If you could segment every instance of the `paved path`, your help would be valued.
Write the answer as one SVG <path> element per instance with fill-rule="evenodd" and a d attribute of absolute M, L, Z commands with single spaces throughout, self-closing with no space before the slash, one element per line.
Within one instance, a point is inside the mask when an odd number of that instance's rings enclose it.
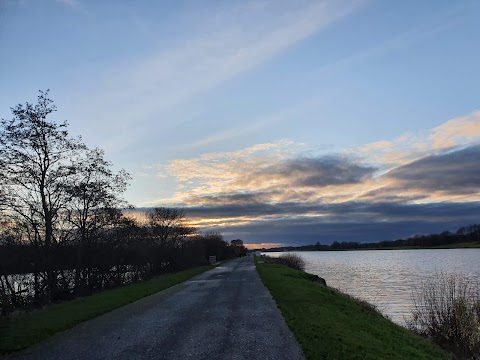
<path fill-rule="evenodd" d="M 193 359 L 197 360 L 206 359 L 304 359 L 301 351 L 269 293 L 261 282 L 256 271 L 251 256 L 227 262 L 223 265 L 202 274 L 184 283 L 82 324 L 57 336 L 46 342 L 14 357 L 16 359 L 129 359 Z"/>

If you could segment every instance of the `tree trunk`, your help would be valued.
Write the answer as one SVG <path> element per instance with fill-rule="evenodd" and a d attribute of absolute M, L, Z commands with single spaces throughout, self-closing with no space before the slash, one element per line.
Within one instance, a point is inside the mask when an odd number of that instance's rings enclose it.
<path fill-rule="evenodd" d="M 45 202 L 44 210 L 46 207 L 45 213 L 45 241 L 46 255 L 47 289 L 48 297 L 50 301 L 54 301 L 56 296 L 56 290 L 55 261 L 53 251 L 53 246 L 52 239 L 53 235 L 52 214 L 48 209 Z"/>
<path fill-rule="evenodd" d="M 84 266 L 83 265 L 83 254 L 85 238 L 85 229 L 81 229 L 81 237 L 77 248 L 76 259 L 75 275 L 74 294 L 77 295 L 81 295 L 83 291 L 84 286 L 83 282 L 84 283 L 82 274 Z"/>

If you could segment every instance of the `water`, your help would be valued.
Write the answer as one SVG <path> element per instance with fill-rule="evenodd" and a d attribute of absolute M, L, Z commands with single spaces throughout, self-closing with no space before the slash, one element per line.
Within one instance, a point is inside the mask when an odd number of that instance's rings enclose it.
<path fill-rule="evenodd" d="M 306 262 L 306 271 L 324 278 L 328 286 L 336 288 L 346 293 L 367 301 L 375 306 L 385 315 L 395 322 L 401 325 L 405 325 L 405 318 L 410 316 L 413 307 L 412 298 L 412 287 L 437 272 L 443 272 L 449 274 L 462 274 L 477 282 L 480 277 L 480 249 L 427 249 L 423 250 L 396 250 L 301 252 L 297 252 Z M 279 256 L 283 253 L 265 253 L 270 256 Z"/>

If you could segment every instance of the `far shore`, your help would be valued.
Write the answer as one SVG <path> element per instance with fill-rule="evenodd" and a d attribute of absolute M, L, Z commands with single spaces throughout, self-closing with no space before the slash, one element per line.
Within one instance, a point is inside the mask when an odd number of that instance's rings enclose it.
<path fill-rule="evenodd" d="M 253 252 L 257 251 L 264 252 L 282 252 L 287 251 L 310 252 L 319 252 L 342 251 L 357 251 L 380 250 L 421 250 L 444 249 L 463 249 L 480 248 L 480 243 L 476 242 L 474 243 L 448 244 L 447 245 L 435 246 L 427 247 L 429 246 L 410 246 L 388 247 L 365 247 L 342 249 L 336 249 L 332 248 L 328 249 L 304 249 L 292 247 L 285 248 L 285 247 L 274 248 L 266 249 L 261 249 L 249 250 Z"/>

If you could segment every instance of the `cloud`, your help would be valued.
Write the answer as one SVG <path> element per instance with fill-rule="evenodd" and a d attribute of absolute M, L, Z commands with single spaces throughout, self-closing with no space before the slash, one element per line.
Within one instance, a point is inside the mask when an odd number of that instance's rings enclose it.
<path fill-rule="evenodd" d="M 88 14 L 88 13 L 78 0 L 55 0 L 59 3 L 67 7 L 76 11 L 84 14 Z"/>
<path fill-rule="evenodd" d="M 252 220 L 238 224 L 231 222 L 220 224 L 210 223 L 210 229 L 241 238 L 248 243 L 274 242 L 295 245 L 319 242 L 330 243 L 334 241 L 350 241 L 365 242 L 387 240 L 411 236 L 415 234 L 425 234 L 447 230 L 454 230 L 460 226 L 477 222 L 480 214 L 480 202 L 459 203 L 405 204 L 384 203 L 378 204 L 349 202 L 330 206 L 310 206 L 303 204 L 278 204 L 274 206 L 265 204 L 231 205 L 210 207 L 186 208 L 187 214 L 192 219 L 204 217 L 209 217 L 225 214 L 224 216 L 241 216 L 247 214 L 252 215 Z M 269 215 L 278 215 L 275 217 L 256 217 L 256 214 Z M 309 216 L 300 216 L 307 210 L 311 212 Z"/>
<path fill-rule="evenodd" d="M 317 69 L 316 73 L 330 72 L 347 67 L 349 67 L 365 61 L 371 58 L 384 56 L 390 53 L 407 48 L 419 42 L 425 41 L 431 37 L 448 30 L 452 27 L 457 20 L 452 20 L 453 15 L 460 11 L 464 11 L 468 5 L 460 4 L 460 5 L 434 16 L 428 21 L 419 26 L 397 35 L 373 47 L 342 58 L 332 63 L 323 66 Z"/>
<path fill-rule="evenodd" d="M 350 201 L 336 204 L 321 204 L 298 202 L 289 202 L 273 204 L 263 203 L 221 204 L 205 206 L 194 206 L 185 208 L 188 216 L 194 219 L 204 219 L 225 218 L 234 219 L 239 217 L 255 219 L 256 223 L 267 221 L 287 221 L 291 223 L 338 223 L 342 222 L 349 223 L 360 223 L 421 220 L 426 221 L 446 221 L 461 218 L 466 215 L 479 216 L 480 202 L 460 203 L 399 203 L 389 202 L 377 203 Z"/>
<path fill-rule="evenodd" d="M 446 222 L 438 223 L 417 221 L 381 222 L 355 223 L 305 223 L 297 222 L 293 223 L 286 221 L 274 221 L 257 223 L 241 226 L 229 226 L 224 228 L 220 227 L 216 229 L 225 234 L 231 234 L 230 237 L 239 238 L 250 244 L 254 243 L 275 242 L 296 246 L 297 245 L 315 244 L 317 242 L 324 244 L 330 244 L 335 241 L 344 242 L 374 242 L 404 238 L 418 234 L 426 234 L 437 233 L 446 230 L 454 230 L 466 223 L 475 223 L 473 216 L 459 221 L 451 220 Z"/>
<path fill-rule="evenodd" d="M 442 149 L 477 140 L 480 136 L 480 112 L 475 112 L 464 117 L 450 120 L 434 129 L 430 137 L 433 142 L 433 148 L 438 149 Z"/>
<path fill-rule="evenodd" d="M 268 201 L 271 199 L 272 195 L 275 195 L 275 192 L 271 191 L 269 192 L 248 192 L 226 193 L 220 193 L 213 195 L 198 196 L 190 199 L 189 200 L 190 203 L 207 205 L 212 204 L 235 204 L 256 203 L 260 203 Z"/>
<path fill-rule="evenodd" d="M 183 42 L 178 41 L 175 47 L 132 59 L 122 65 L 112 66 L 104 71 L 107 75 L 100 75 L 92 95 L 85 97 L 85 102 L 95 118 L 114 118 L 116 123 L 131 126 L 138 125 L 140 121 L 152 121 L 167 109 L 180 104 L 268 60 L 298 42 L 320 31 L 327 26 L 341 19 L 360 7 L 366 1 L 352 0 L 299 1 L 298 2 L 282 1 L 262 2 L 254 1 L 241 2 L 234 5 L 224 6 L 220 5 L 208 12 L 200 26 L 196 25 Z M 205 139 L 206 143 L 216 139 Z M 226 134 L 218 134 L 221 139 Z M 115 109 L 115 116 L 110 112 Z"/>
<path fill-rule="evenodd" d="M 404 203 L 426 200 L 430 196 L 421 191 L 414 192 L 412 188 L 408 189 L 402 186 L 398 186 L 394 181 L 389 182 L 382 179 L 381 186 L 373 189 L 374 190 L 368 190 L 356 198 L 360 201 L 381 202 Z"/>
<path fill-rule="evenodd" d="M 277 181 L 286 182 L 290 185 L 301 187 L 322 187 L 330 185 L 338 185 L 351 184 L 360 182 L 367 177 L 372 175 L 376 168 L 355 163 L 350 159 L 346 157 L 334 156 L 323 156 L 316 158 L 297 158 L 273 165 L 249 175 L 246 180 L 239 181 L 248 184 L 257 184 L 261 182 Z"/>
<path fill-rule="evenodd" d="M 306 157 L 302 156 L 303 144 L 299 144 L 284 140 L 276 143 L 260 144 L 236 152 L 215 153 L 205 154 L 197 158 L 171 161 L 165 168 L 165 172 L 177 180 L 178 192 L 166 202 L 193 205 L 233 202 L 233 203 L 256 201 L 272 202 L 293 201 L 313 201 L 329 195 L 335 196 L 339 194 L 331 194 L 333 188 L 359 186 L 372 177 L 376 170 L 373 166 L 366 165 L 350 157 L 337 155 L 322 155 Z"/>
<path fill-rule="evenodd" d="M 303 144 L 297 143 L 287 140 L 282 140 L 274 143 L 269 143 L 259 144 L 233 152 L 209 153 L 190 159 L 181 159 L 172 161 L 165 166 L 164 171 L 160 175 L 166 174 L 175 178 L 178 184 L 182 185 L 182 189 L 174 195 L 172 199 L 165 200 L 167 202 L 174 203 L 183 201 L 188 202 L 196 196 L 207 196 L 224 192 L 228 193 L 241 191 L 243 188 L 234 183 L 247 174 L 251 174 L 263 167 L 278 163 L 290 157 L 303 149 Z"/>
<path fill-rule="evenodd" d="M 435 232 L 477 222 L 480 214 L 480 134 L 477 130 L 480 122 L 479 112 L 464 117 L 450 120 L 435 128 L 414 134 L 404 134 L 393 140 L 382 140 L 353 149 L 335 153 L 322 153 L 315 155 L 307 145 L 285 140 L 274 143 L 259 144 L 233 152 L 211 153 L 188 159 L 172 161 L 164 169 L 162 174 L 176 178 L 178 191 L 169 203 L 184 206 L 193 225 L 203 229 L 221 231 L 227 236 L 239 237 L 248 242 L 298 244 L 320 241 L 375 241 L 410 236 L 416 233 Z"/>
<path fill-rule="evenodd" d="M 75 8 L 79 7 L 79 2 L 76 0 L 56 0 L 57 2 L 69 7 Z"/>
<path fill-rule="evenodd" d="M 480 136 L 475 131 L 480 123 L 478 112 L 465 117 L 451 120 L 436 128 L 415 134 L 405 134 L 392 141 L 383 140 L 336 154 L 304 155 L 309 149 L 305 144 L 299 144 L 286 140 L 274 143 L 260 144 L 232 152 L 205 154 L 195 158 L 171 161 L 163 172 L 177 180 L 178 192 L 164 203 L 181 203 L 188 206 L 197 205 L 259 203 L 271 204 L 297 202 L 331 204 L 354 201 L 384 202 L 389 201 L 397 203 L 451 201 L 462 202 L 479 200 L 478 187 L 478 146 L 471 143 Z M 443 141 L 444 146 L 455 144 L 455 147 L 438 147 L 439 141 Z M 452 140 L 448 143 L 442 140 L 448 137 Z"/>
<path fill-rule="evenodd" d="M 415 133 L 406 133 L 393 140 L 382 140 L 364 145 L 357 148 L 345 152 L 348 154 L 355 154 L 361 157 L 368 158 L 371 162 L 376 163 L 382 166 L 386 169 L 403 165 L 406 163 L 417 160 L 436 152 L 446 151 L 453 147 L 467 146 L 479 141 L 480 135 L 480 112 L 476 111 L 466 116 L 448 120 L 440 126 Z"/>
<path fill-rule="evenodd" d="M 312 111 L 318 107 L 318 99 L 315 95 L 315 97 L 302 100 L 293 104 L 289 103 L 282 107 L 276 108 L 274 111 L 267 114 L 262 114 L 253 118 L 249 118 L 239 122 L 241 126 L 232 127 L 225 130 L 218 131 L 198 140 L 191 144 L 187 145 L 187 147 L 196 148 L 205 146 L 220 142 L 225 142 L 232 139 L 244 136 L 248 134 L 254 134 L 259 132 L 266 131 L 277 124 L 290 121 L 292 119 L 300 117 L 308 110 Z M 328 147 L 326 144 L 324 147 Z"/>
<path fill-rule="evenodd" d="M 452 194 L 457 194 L 478 195 L 480 192 L 480 145 L 475 145 L 460 149 L 455 149 L 445 152 L 428 156 L 392 170 L 386 176 L 396 179 L 406 188 L 419 188 L 429 192 L 440 191 Z"/>

